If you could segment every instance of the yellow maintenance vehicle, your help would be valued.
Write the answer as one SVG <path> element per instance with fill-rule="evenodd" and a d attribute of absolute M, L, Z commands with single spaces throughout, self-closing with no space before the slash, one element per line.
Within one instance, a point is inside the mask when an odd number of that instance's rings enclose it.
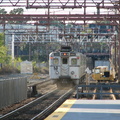
<path fill-rule="evenodd" d="M 108 71 L 108 66 L 98 66 L 94 68 L 92 76 L 93 80 L 95 80 L 99 82 L 104 82 L 108 81 L 111 82 L 115 80 L 115 76 L 112 71 L 111 73 L 109 69 Z"/>

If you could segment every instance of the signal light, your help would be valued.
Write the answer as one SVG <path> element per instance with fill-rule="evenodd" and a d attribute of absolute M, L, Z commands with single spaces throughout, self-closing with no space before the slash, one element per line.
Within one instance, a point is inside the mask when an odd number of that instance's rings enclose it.
<path fill-rule="evenodd" d="M 53 59 L 53 57 L 50 57 L 50 59 Z"/>
<path fill-rule="evenodd" d="M 65 53 L 63 53 L 63 55 L 68 55 Z"/>

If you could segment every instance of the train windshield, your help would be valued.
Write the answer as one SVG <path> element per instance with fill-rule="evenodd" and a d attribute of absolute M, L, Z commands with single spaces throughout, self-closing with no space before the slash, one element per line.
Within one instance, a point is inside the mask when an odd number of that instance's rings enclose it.
<path fill-rule="evenodd" d="M 68 64 L 68 59 L 67 58 L 63 58 L 62 60 L 62 64 Z"/>
<path fill-rule="evenodd" d="M 53 60 L 53 64 L 56 65 L 58 65 L 59 61 L 58 62 L 58 58 L 54 58 Z"/>
<path fill-rule="evenodd" d="M 95 73 L 98 74 L 100 73 L 100 69 L 95 69 Z"/>
<path fill-rule="evenodd" d="M 71 65 L 77 65 L 77 59 L 76 58 L 72 58 L 71 61 Z"/>

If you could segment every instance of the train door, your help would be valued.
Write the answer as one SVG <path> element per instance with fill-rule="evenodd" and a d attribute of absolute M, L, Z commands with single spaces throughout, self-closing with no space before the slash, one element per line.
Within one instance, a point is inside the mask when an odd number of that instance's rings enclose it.
<path fill-rule="evenodd" d="M 69 58 L 61 58 L 61 76 L 69 76 Z"/>

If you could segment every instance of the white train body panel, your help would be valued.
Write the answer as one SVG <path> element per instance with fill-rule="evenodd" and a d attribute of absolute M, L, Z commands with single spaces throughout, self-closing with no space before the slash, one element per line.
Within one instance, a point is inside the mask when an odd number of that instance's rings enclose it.
<path fill-rule="evenodd" d="M 49 58 L 49 75 L 51 79 L 56 80 L 66 79 L 70 79 L 76 81 L 74 80 L 78 80 L 85 74 L 86 64 L 86 57 L 82 54 L 77 52 L 77 53 L 72 51 L 68 52 L 63 52 L 57 51 L 59 52 L 54 52 L 50 53 Z"/>

